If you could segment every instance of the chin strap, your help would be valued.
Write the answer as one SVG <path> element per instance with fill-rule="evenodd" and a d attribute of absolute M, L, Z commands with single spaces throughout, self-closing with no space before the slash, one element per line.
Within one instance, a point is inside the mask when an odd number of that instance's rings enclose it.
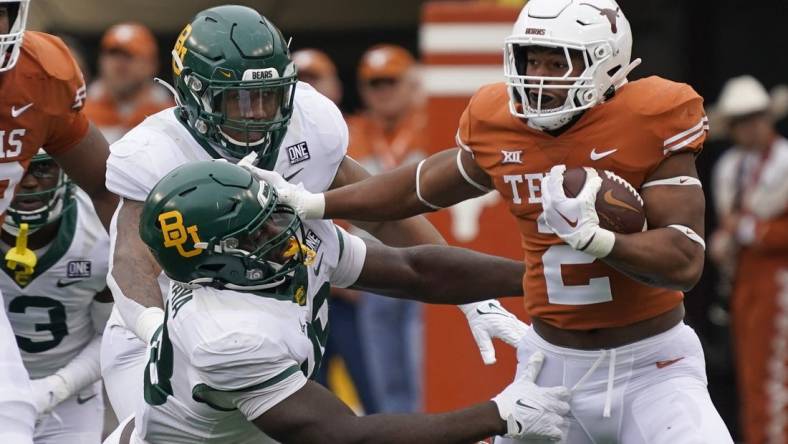
<path fill-rule="evenodd" d="M 171 84 L 160 78 L 154 76 L 154 83 L 158 84 L 162 86 L 168 90 L 173 96 L 175 102 L 178 107 L 182 107 L 182 103 L 175 89 Z"/>
<path fill-rule="evenodd" d="M 642 60 L 641 58 L 637 58 L 629 63 L 626 67 L 619 69 L 611 78 L 611 85 L 617 88 L 621 86 L 627 82 L 626 76 L 632 71 L 641 64 Z"/>
<path fill-rule="evenodd" d="M 9 250 L 5 255 L 6 265 L 10 270 L 15 270 L 15 274 L 14 279 L 18 284 L 25 285 L 29 282 L 37 262 L 37 258 L 35 252 L 27 248 L 27 242 L 29 231 L 29 225 L 26 223 L 21 223 L 17 234 L 15 247 Z M 16 270 L 21 264 L 22 270 Z"/>

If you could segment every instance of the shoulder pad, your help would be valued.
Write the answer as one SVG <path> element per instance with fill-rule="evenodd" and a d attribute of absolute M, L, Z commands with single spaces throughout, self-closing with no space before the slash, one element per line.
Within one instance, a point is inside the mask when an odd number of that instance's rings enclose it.
<path fill-rule="evenodd" d="M 473 95 L 470 100 L 474 107 L 484 107 L 491 106 L 499 109 L 503 103 L 505 106 L 508 102 L 508 95 L 505 84 L 502 82 L 490 84 L 481 86 Z"/>
<path fill-rule="evenodd" d="M 32 31 L 26 31 L 23 40 L 23 47 L 44 70 L 50 76 L 56 79 L 64 81 L 71 81 L 75 79 L 81 79 L 82 75 L 77 64 L 68 48 L 60 38 L 49 34 Z"/>
<path fill-rule="evenodd" d="M 631 111 L 643 116 L 657 116 L 681 107 L 694 100 L 703 100 L 689 84 L 675 82 L 656 76 L 646 78 L 631 82 L 619 90 L 618 95 Z"/>

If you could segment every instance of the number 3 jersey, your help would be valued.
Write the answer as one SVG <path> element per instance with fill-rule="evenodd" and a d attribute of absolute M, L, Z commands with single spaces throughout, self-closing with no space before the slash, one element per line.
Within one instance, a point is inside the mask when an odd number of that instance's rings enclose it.
<path fill-rule="evenodd" d="M 505 84 L 486 85 L 476 93 L 462 115 L 457 136 L 458 145 L 473 155 L 477 164 L 491 177 L 496 188 L 508 203 L 511 213 L 517 218 L 525 255 L 526 273 L 524 277 L 525 307 L 530 314 L 558 327 L 569 329 L 590 329 L 623 326 L 654 317 L 671 309 L 682 302 L 682 292 L 646 286 L 627 277 L 601 261 L 565 245 L 541 220 L 541 180 L 553 165 L 564 164 L 569 168 L 586 166 L 613 171 L 638 189 L 663 160 L 676 153 L 700 151 L 708 126 L 701 99 L 687 84 L 676 83 L 657 77 L 650 77 L 626 84 L 618 90 L 613 98 L 586 111 L 568 130 L 557 136 L 533 129 L 524 121 L 512 116 L 507 108 L 508 97 Z"/>
<path fill-rule="evenodd" d="M 290 282 L 275 291 L 243 292 L 202 287 L 191 290 L 173 281 L 166 303 L 166 324 L 149 350 L 150 359 L 145 374 L 144 402 L 136 413 L 136 435 L 150 443 L 265 443 L 265 436 L 250 422 L 304 386 L 320 364 L 328 328 L 327 299 L 331 285 L 346 287 L 354 283 L 360 274 L 366 252 L 364 242 L 327 221 L 306 221 L 305 226 L 306 239 L 301 241 L 316 252 L 315 260 L 310 265 L 298 268 Z"/>
<path fill-rule="evenodd" d="M 38 254 L 37 264 L 26 286 L 18 282 L 27 280 L 19 277 L 3 263 L 0 275 L 0 286 L 7 313 L 25 366 L 33 379 L 49 376 L 70 362 L 96 335 L 90 313 L 90 306 L 96 294 L 106 288 L 107 261 L 109 250 L 109 238 L 95 212 L 88 196 L 82 191 L 77 189 L 72 196 L 74 204 L 64 210 L 57 235 L 44 252 Z M 3 256 L 9 247 L 4 245 L 2 251 Z"/>

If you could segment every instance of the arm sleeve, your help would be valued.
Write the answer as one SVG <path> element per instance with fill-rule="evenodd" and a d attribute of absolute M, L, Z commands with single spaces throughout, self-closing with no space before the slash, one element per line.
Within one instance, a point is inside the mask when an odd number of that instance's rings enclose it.
<path fill-rule="evenodd" d="M 282 338 L 239 332 L 234 332 L 198 345 L 192 353 L 192 363 L 196 369 L 196 378 L 191 386 L 194 399 L 208 404 L 220 410 L 240 410 L 250 421 L 256 418 L 303 387 L 307 380 L 301 371 L 299 363 L 290 355 Z"/>
<path fill-rule="evenodd" d="M 339 242 L 339 258 L 336 266 L 331 275 L 330 281 L 333 287 L 345 288 L 349 287 L 355 283 L 360 275 L 365 262 L 367 250 L 365 242 L 360 238 L 350 234 L 340 227 L 335 225 L 335 227 Z"/>
<path fill-rule="evenodd" d="M 97 333 L 81 352 L 77 355 L 65 366 L 55 373 L 62 377 L 70 394 L 74 394 L 91 384 L 99 380 L 101 376 L 100 367 L 100 360 L 101 334 Z"/>
<path fill-rule="evenodd" d="M 703 107 L 703 99 L 688 85 L 683 84 L 676 88 L 675 92 L 665 95 L 671 98 L 668 106 L 656 119 L 658 123 L 655 129 L 655 135 L 661 143 L 663 155 L 667 156 L 686 151 L 697 153 L 701 150 L 709 129 L 708 120 Z"/>

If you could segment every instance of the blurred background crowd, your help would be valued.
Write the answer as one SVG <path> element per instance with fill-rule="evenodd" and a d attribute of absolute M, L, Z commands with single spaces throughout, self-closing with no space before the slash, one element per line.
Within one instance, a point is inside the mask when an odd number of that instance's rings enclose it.
<path fill-rule="evenodd" d="M 788 82 L 788 41 L 783 35 L 788 6 L 782 1 L 620 0 L 634 34 L 633 54 L 644 62 L 629 79 L 658 75 L 691 84 L 704 98 L 711 121 L 711 138 L 697 162 L 706 193 L 708 260 L 702 281 L 686 296 L 687 322 L 697 330 L 705 346 L 711 396 L 735 437 L 741 434 L 741 421 L 759 423 L 758 412 L 743 413 L 741 395 L 769 383 L 774 394 L 771 408 L 779 410 L 788 422 L 785 367 L 788 357 L 788 232 L 768 223 L 776 216 L 769 207 L 756 215 L 739 214 L 744 191 L 773 193 L 773 208 L 785 208 L 788 182 L 787 160 L 778 157 L 788 151 L 782 135 L 787 129 L 788 90 L 780 85 Z M 443 142 L 453 140 L 453 129 L 435 139 L 436 128 L 454 128 L 459 114 L 436 112 L 435 97 L 466 77 L 470 91 L 453 94 L 466 101 L 479 70 L 454 67 L 451 78 L 442 79 L 434 66 L 444 64 L 429 55 L 429 22 L 451 21 L 451 13 L 442 15 L 433 2 L 402 0 L 394 2 L 291 0 L 237 1 L 257 9 L 292 37 L 291 49 L 301 80 L 310 83 L 340 106 L 346 115 L 351 134 L 349 154 L 373 174 L 423 158 Z M 479 381 L 501 387 L 508 381 L 487 377 L 500 374 L 482 367 L 460 313 L 395 299 L 377 298 L 345 290 L 335 292 L 330 313 L 332 333 L 327 352 L 331 357 L 320 378 L 356 408 L 367 413 L 439 410 L 459 405 L 460 396 L 448 393 L 447 384 L 461 391 Z M 111 143 L 155 111 L 173 105 L 171 93 L 151 80 L 154 75 L 170 81 L 170 53 L 178 32 L 196 11 L 222 3 L 214 0 L 107 2 L 99 0 L 37 0 L 32 3 L 31 28 L 59 34 L 77 55 L 89 84 L 86 112 Z M 519 255 L 519 247 L 509 248 L 491 224 L 467 223 L 447 235 L 448 239 L 494 252 Z M 482 19 L 509 24 L 525 1 L 484 2 Z M 484 204 L 457 214 L 482 220 L 501 210 L 490 197 Z M 474 369 L 461 371 L 440 359 L 455 352 L 469 355 Z M 513 365 L 513 353 L 503 350 L 498 366 Z M 467 397 L 482 399 L 485 393 L 467 389 Z M 752 379 L 765 373 L 772 378 L 766 381 Z M 473 21 L 473 11 L 457 22 Z M 454 383 L 471 375 L 475 380 Z"/>

